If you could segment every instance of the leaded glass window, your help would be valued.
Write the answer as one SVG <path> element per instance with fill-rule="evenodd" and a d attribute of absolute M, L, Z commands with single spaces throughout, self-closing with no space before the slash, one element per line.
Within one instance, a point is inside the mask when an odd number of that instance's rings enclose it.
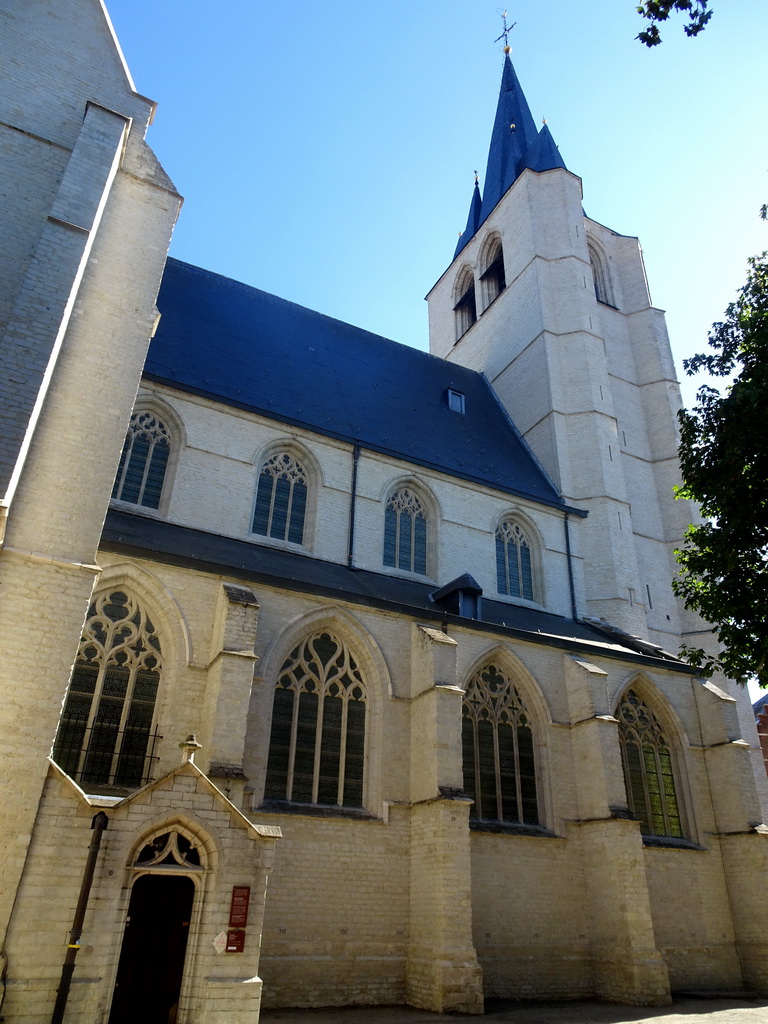
<path fill-rule="evenodd" d="M 538 824 L 538 809 L 533 732 L 525 705 L 511 678 L 495 664 L 489 664 L 473 676 L 469 683 L 463 702 L 463 727 L 462 738 L 464 790 L 475 801 L 471 813 L 471 819 Z"/>
<path fill-rule="evenodd" d="M 133 414 L 126 436 L 112 493 L 113 498 L 150 508 L 159 508 L 171 446 L 171 438 L 167 426 L 150 410 Z"/>
<path fill-rule="evenodd" d="M 299 544 L 303 542 L 305 517 L 308 493 L 308 479 L 306 471 L 299 461 L 289 452 L 281 452 L 266 460 L 259 477 L 252 529 L 253 533 Z"/>
<path fill-rule="evenodd" d="M 383 561 L 385 565 L 425 575 L 427 571 L 427 513 L 424 505 L 418 496 L 410 488 L 402 488 L 392 494 L 386 506 L 385 513 L 384 552 Z"/>
<path fill-rule="evenodd" d="M 146 780 L 148 773 L 146 760 L 162 663 L 160 642 L 154 626 L 144 610 L 132 596 L 121 590 L 102 592 L 91 605 L 73 671 L 53 749 L 53 757 L 61 768 L 82 784 L 137 786 Z"/>
<path fill-rule="evenodd" d="M 497 529 L 495 538 L 497 581 L 498 593 L 530 600 L 534 599 L 531 548 L 527 535 L 515 521 L 505 520 Z"/>
<path fill-rule="evenodd" d="M 683 828 L 676 790 L 671 747 L 666 732 L 651 709 L 631 688 L 623 698 L 617 712 L 623 771 L 629 809 L 640 822 L 642 834 L 683 838 Z"/>
<path fill-rule="evenodd" d="M 362 808 L 365 750 L 366 692 L 360 670 L 346 646 L 329 632 L 318 632 L 300 643 L 289 655 L 279 673 L 274 698 L 270 744 L 266 776 L 265 799 Z"/>

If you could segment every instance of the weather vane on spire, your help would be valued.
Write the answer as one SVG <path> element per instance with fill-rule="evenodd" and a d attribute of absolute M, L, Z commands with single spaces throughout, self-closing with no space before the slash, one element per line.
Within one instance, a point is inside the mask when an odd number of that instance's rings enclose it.
<path fill-rule="evenodd" d="M 511 47 L 509 46 L 508 39 L 509 34 L 516 24 L 515 22 L 508 26 L 507 23 L 508 10 L 497 11 L 503 22 L 503 30 L 501 34 L 494 42 L 497 42 L 504 38 L 504 43 L 503 52 L 508 55 L 511 51 Z"/>

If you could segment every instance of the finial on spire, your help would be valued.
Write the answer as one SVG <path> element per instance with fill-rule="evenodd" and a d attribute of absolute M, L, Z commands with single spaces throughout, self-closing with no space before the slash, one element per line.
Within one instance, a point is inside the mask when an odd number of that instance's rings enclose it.
<path fill-rule="evenodd" d="M 479 177 L 478 172 L 476 169 L 474 172 L 474 178 L 475 184 L 479 184 Z"/>
<path fill-rule="evenodd" d="M 507 55 L 511 52 L 511 48 L 508 42 L 508 37 L 511 30 L 515 27 L 516 23 L 515 22 L 508 26 L 507 23 L 508 10 L 497 11 L 503 22 L 503 30 L 501 34 L 494 42 L 497 42 L 504 38 L 503 52 Z"/>

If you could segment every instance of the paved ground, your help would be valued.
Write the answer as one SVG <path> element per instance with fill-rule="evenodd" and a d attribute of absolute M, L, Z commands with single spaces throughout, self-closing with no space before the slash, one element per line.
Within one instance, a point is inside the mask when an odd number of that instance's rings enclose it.
<path fill-rule="evenodd" d="M 442 1015 L 404 1007 L 377 1007 L 310 1010 L 264 1010 L 261 1014 L 261 1024 L 436 1024 L 449 1021 L 463 1021 L 468 1024 L 473 1020 L 512 1024 L 768 1024 L 768 999 L 718 998 L 714 999 L 680 998 L 668 1007 L 655 1008 L 629 1007 L 597 1002 L 492 1002 L 487 1005 L 484 1018 L 450 1014 Z"/>

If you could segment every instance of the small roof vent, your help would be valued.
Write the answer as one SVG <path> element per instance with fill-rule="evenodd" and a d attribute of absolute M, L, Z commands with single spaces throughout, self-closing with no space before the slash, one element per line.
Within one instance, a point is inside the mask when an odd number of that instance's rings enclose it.
<path fill-rule="evenodd" d="M 469 573 L 466 573 L 430 594 L 430 601 L 450 613 L 477 620 L 481 619 L 481 597 L 483 592 L 481 587 Z"/>

